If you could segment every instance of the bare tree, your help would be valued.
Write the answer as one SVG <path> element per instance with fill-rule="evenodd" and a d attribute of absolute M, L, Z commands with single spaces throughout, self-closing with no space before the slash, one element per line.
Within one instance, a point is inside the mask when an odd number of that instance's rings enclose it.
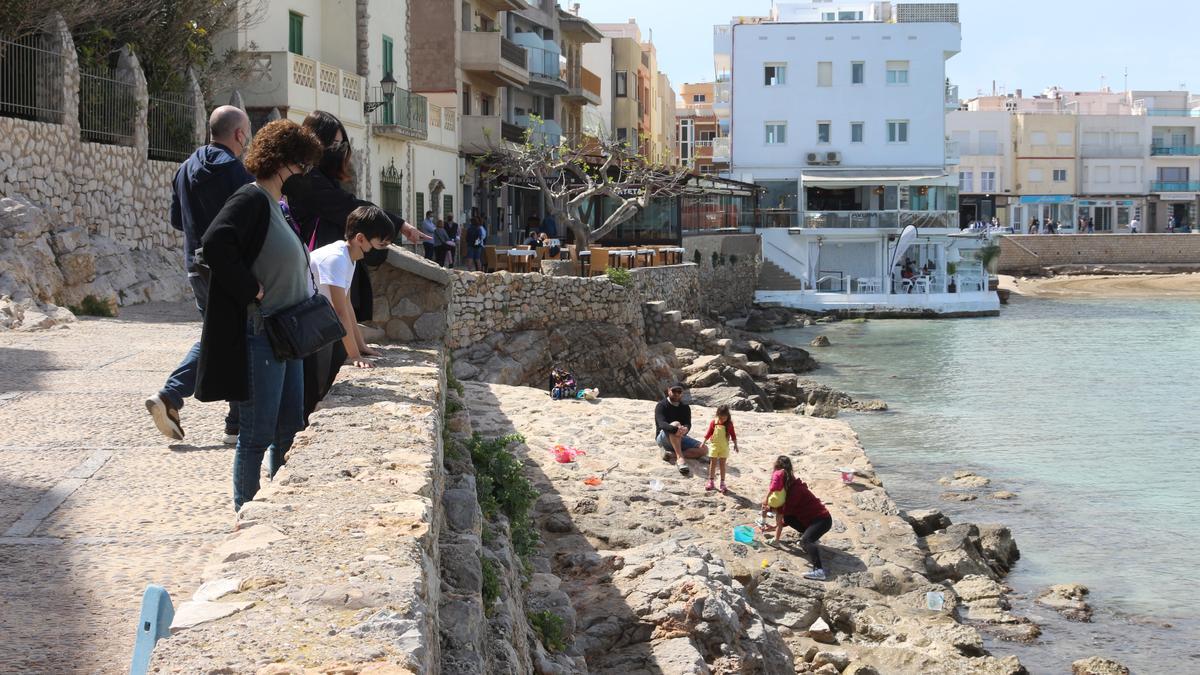
<path fill-rule="evenodd" d="M 519 188 L 538 190 L 548 211 L 572 231 L 577 246 L 584 248 L 647 208 L 653 199 L 700 193 L 699 189 L 690 184 L 692 175 L 685 169 L 653 165 L 625 143 L 602 138 L 577 145 L 553 145 L 541 142 L 540 121 L 531 117 L 531 126 L 526 130 L 524 143 L 504 146 L 494 145 L 479 161 L 487 177 Z M 593 224 L 587 215 L 594 199 L 606 197 L 616 202 L 616 207 L 600 224 Z"/>

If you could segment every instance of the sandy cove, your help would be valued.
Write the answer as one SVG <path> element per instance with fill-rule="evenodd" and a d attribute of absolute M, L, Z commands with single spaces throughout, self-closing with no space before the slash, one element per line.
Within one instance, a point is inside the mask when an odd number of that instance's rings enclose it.
<path fill-rule="evenodd" d="M 586 658 L 590 672 L 951 673 L 1024 673 L 1015 657 L 995 658 L 985 653 L 978 631 L 954 618 L 958 599 L 950 584 L 930 581 L 955 566 L 966 572 L 965 556 L 953 550 L 934 565 L 927 560 L 937 535 L 919 539 L 880 483 L 853 430 L 845 422 L 776 413 L 734 413 L 742 452 L 729 459 L 729 495 L 704 491 L 707 461 L 691 461 L 692 477 L 683 477 L 663 459 L 651 436 L 654 402 L 622 399 L 552 402 L 542 390 L 465 382 L 471 424 L 482 436 L 522 433 L 527 443 L 512 446 L 525 459 L 526 471 L 542 495 L 534 509 L 546 554 L 574 608 L 574 653 Z M 798 533 L 785 529 L 783 549 L 734 543 L 732 528 L 755 522 L 775 456 L 789 453 L 799 475 L 826 504 L 834 520 L 833 529 L 820 541 L 829 582 L 802 580 L 810 567 L 798 544 Z M 735 607 L 734 635 L 717 638 L 712 606 Z M 571 464 L 558 464 L 551 447 L 561 442 L 587 452 Z M 810 638 L 808 628 L 819 618 L 833 628 L 823 645 Z M 947 601 L 941 612 L 925 609 L 927 591 L 943 592 Z M 694 426 L 705 426 L 713 410 L 693 406 Z M 843 485 L 836 467 L 853 467 L 857 476 L 852 485 Z M 584 485 L 584 478 L 604 476 L 600 486 Z M 710 599 L 701 613 L 694 593 Z"/>
<path fill-rule="evenodd" d="M 1140 297 L 1200 297 L 1200 273 L 1154 275 L 1150 274 L 1108 275 L 1066 275 L 1050 277 L 1013 277 L 1005 275 L 1000 275 L 1000 288 L 1009 290 L 1018 295 L 1047 298 L 1062 297 L 1131 298 Z"/>

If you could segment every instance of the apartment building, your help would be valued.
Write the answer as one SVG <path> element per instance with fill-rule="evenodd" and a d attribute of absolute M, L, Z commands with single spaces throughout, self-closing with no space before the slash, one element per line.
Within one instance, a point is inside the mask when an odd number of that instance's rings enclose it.
<path fill-rule="evenodd" d="M 994 217 L 1006 225 L 1009 221 L 1009 202 L 1013 192 L 1011 152 L 1012 138 L 1012 119 L 1009 113 L 1002 111 L 974 112 L 952 111 L 947 114 L 946 135 L 958 149 L 957 177 L 959 196 L 959 226 L 963 227 L 977 220 L 988 222 Z"/>
<path fill-rule="evenodd" d="M 673 146 L 675 99 L 668 78 L 658 70 L 656 49 L 651 41 L 643 41 L 641 30 L 634 19 L 630 19 L 627 23 L 595 24 L 605 38 L 600 42 L 585 46 L 584 60 L 599 67 L 607 58 L 611 64 L 611 86 L 601 88 L 611 91 L 611 112 L 608 116 L 612 138 L 632 145 L 650 161 L 663 164 L 674 164 Z"/>
<path fill-rule="evenodd" d="M 945 3 L 833 2 L 775 2 L 767 17 L 742 17 L 714 31 L 714 63 L 719 85 L 728 78 L 732 177 L 761 186 L 764 218 L 760 231 L 766 263 L 792 277 L 790 287 L 760 289 L 759 299 L 817 311 L 832 310 L 934 313 L 989 313 L 998 308 L 998 298 L 987 290 L 982 269 L 969 253 L 982 242 L 958 236 L 958 181 L 947 170 L 959 162 L 958 145 L 946 138 L 945 113 L 958 107 L 957 91 L 947 85 L 944 63 L 961 49 L 957 5 Z M 925 271 L 919 284 L 901 276 L 901 268 Z M 899 239 L 908 225 L 917 226 L 919 234 L 910 233 Z"/>
<path fill-rule="evenodd" d="M 1061 223 L 1075 223 L 1074 196 L 1077 192 L 1076 139 L 1076 121 L 1073 115 L 1057 114 L 1015 113 L 1013 117 L 1014 165 L 1014 187 L 1019 195 L 1017 204 L 1013 210 L 1013 225 L 1027 225 L 1036 219 L 1043 224 L 1048 218 Z"/>

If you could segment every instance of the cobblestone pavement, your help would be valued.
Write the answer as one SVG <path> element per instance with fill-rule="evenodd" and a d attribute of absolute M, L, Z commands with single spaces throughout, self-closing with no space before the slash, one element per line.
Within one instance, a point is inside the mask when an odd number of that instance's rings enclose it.
<path fill-rule="evenodd" d="M 142 401 L 157 390 L 200 333 L 194 304 L 158 304 L 125 308 L 117 319 L 86 319 L 66 327 L 35 333 L 0 333 L 0 673 L 128 673 L 142 592 L 149 583 L 164 585 L 176 605 L 190 598 L 210 550 L 232 529 L 231 472 L 233 449 L 222 445 L 224 405 L 188 401 L 181 413 L 186 440 L 176 444 L 157 432 Z"/>

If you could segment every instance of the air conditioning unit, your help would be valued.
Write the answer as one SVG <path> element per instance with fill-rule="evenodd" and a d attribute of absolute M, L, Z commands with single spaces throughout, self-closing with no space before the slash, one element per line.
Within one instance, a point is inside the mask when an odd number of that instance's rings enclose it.
<path fill-rule="evenodd" d="M 841 156 L 839 152 L 833 151 L 825 153 L 825 163 L 832 165 L 840 164 Z"/>
<path fill-rule="evenodd" d="M 822 159 L 821 154 L 816 152 L 808 152 L 806 158 L 807 163 L 811 165 L 822 164 L 824 163 Z"/>

